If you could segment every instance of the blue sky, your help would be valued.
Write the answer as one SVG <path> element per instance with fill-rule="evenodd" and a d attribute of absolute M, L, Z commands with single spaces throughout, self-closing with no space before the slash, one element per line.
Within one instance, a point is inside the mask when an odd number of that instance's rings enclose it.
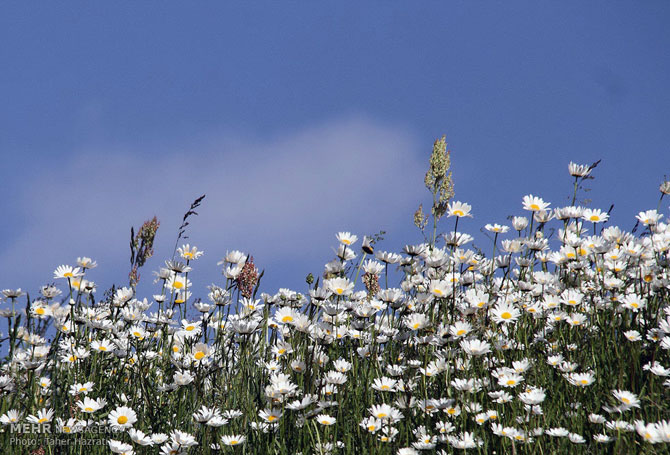
<path fill-rule="evenodd" d="M 566 169 L 570 159 L 584 164 L 603 159 L 590 186 L 591 207 L 606 209 L 613 203 L 612 223 L 630 230 L 637 211 L 656 207 L 659 183 L 669 174 L 670 60 L 670 2 L 340 2 L 328 4 L 317 2 L 83 2 L 4 2 L 0 7 L 0 102 L 3 208 L 4 221 L 0 225 L 0 287 L 33 290 L 50 281 L 55 267 L 87 254 L 100 263 L 91 276 L 102 287 L 126 282 L 129 228 L 156 214 L 161 221 L 155 258 L 148 262 L 142 281 L 170 255 L 182 214 L 195 197 L 207 193 L 199 216 L 193 220 L 188 240 L 206 251 L 193 276 L 197 295 L 205 296 L 204 285 L 222 280 L 216 262 L 232 248 L 251 252 L 266 273 L 263 289 L 271 293 L 284 286 L 299 289 L 307 272 L 317 272 L 330 259 L 336 231 L 349 230 L 361 235 L 384 229 L 388 234 L 382 250 L 422 241 L 411 220 L 419 201 L 428 202 L 423 175 L 434 138 L 446 133 L 451 151 L 457 200 L 472 203 L 474 217 L 458 226 L 474 234 L 487 222 L 505 222 L 508 215 L 521 214 L 522 195 L 536 193 L 556 206 L 565 205 L 572 186 Z"/>

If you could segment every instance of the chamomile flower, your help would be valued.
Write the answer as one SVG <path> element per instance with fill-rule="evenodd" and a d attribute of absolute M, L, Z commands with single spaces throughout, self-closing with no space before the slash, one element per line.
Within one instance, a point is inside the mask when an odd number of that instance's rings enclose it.
<path fill-rule="evenodd" d="M 373 381 L 372 388 L 379 391 L 390 392 L 394 392 L 397 381 L 391 378 L 385 377 L 377 378 Z"/>
<path fill-rule="evenodd" d="M 490 352 L 490 345 L 488 342 L 475 339 L 471 340 L 464 340 L 459 343 L 464 352 L 470 355 L 475 356 L 479 356 Z"/>
<path fill-rule="evenodd" d="M 58 266 L 54 272 L 54 279 L 59 279 L 63 278 L 70 279 L 82 276 L 83 273 L 79 267 L 74 267 L 67 265 Z"/>
<path fill-rule="evenodd" d="M 502 225 L 498 224 L 486 224 L 485 227 L 486 230 L 497 234 L 501 234 L 506 233 L 509 229 L 509 227 L 507 226 Z"/>
<path fill-rule="evenodd" d="M 430 321 L 426 315 L 419 313 L 413 313 L 410 315 L 406 316 L 404 321 L 404 325 L 412 330 L 421 330 L 429 325 Z"/>
<path fill-rule="evenodd" d="M 260 411 L 259 412 L 259 417 L 269 423 L 274 423 L 282 417 L 282 413 L 281 410 L 277 409 L 265 409 Z"/>
<path fill-rule="evenodd" d="M 106 405 L 106 401 L 104 399 L 100 398 L 96 400 L 92 399 L 86 396 L 83 401 L 79 401 L 76 403 L 82 412 L 87 413 L 93 413 L 101 409 Z"/>
<path fill-rule="evenodd" d="M 535 212 L 545 211 L 549 207 L 550 203 L 547 203 L 542 199 L 531 194 L 523 197 L 523 206 L 524 210 Z"/>
<path fill-rule="evenodd" d="M 498 385 L 505 387 L 514 387 L 521 383 L 525 379 L 521 375 L 514 373 L 504 374 L 498 377 Z"/>
<path fill-rule="evenodd" d="M 457 201 L 453 201 L 448 204 L 447 209 L 447 216 L 449 217 L 454 216 L 459 217 L 473 217 L 470 213 L 472 207 L 468 204 Z"/>
<path fill-rule="evenodd" d="M 107 339 L 100 340 L 95 340 L 90 343 L 90 346 L 93 351 L 108 352 L 113 352 L 116 348 L 115 343 Z"/>
<path fill-rule="evenodd" d="M 333 417 L 325 414 L 321 414 L 317 415 L 316 420 L 319 424 L 326 426 L 328 426 L 333 425 L 336 421 L 337 420 Z"/>
<path fill-rule="evenodd" d="M 582 216 L 583 220 L 589 221 L 593 223 L 598 223 L 605 222 L 609 219 L 609 215 L 605 212 L 599 209 L 588 209 L 588 208 L 583 211 Z"/>
<path fill-rule="evenodd" d="M 511 303 L 506 302 L 497 304 L 492 310 L 491 315 L 492 319 L 496 322 L 500 324 L 508 324 L 513 323 L 517 321 L 521 314 L 521 312 Z"/>
<path fill-rule="evenodd" d="M 117 440 L 111 439 L 108 442 L 109 447 L 111 452 L 122 455 L 134 455 L 134 451 L 132 445 Z"/>
<path fill-rule="evenodd" d="M 569 164 L 569 172 L 571 176 L 578 177 L 586 177 L 591 173 L 592 167 L 587 165 L 580 165 L 575 163 L 571 161 Z"/>
<path fill-rule="evenodd" d="M 642 298 L 636 294 L 630 294 L 623 297 L 620 301 L 621 305 L 625 308 L 630 310 L 634 312 L 637 312 L 645 308 L 646 304 L 646 300 Z"/>
<path fill-rule="evenodd" d="M 454 285 L 445 280 L 431 280 L 429 284 L 428 291 L 430 294 L 437 298 L 443 298 L 451 295 L 452 290 Z"/>
<path fill-rule="evenodd" d="M 647 225 L 656 225 L 663 216 L 663 215 L 658 213 L 657 210 L 646 210 L 648 211 L 643 211 L 639 213 L 636 217 L 642 224 Z"/>
<path fill-rule="evenodd" d="M 372 416 L 378 419 L 394 422 L 398 421 L 404 417 L 402 415 L 398 409 L 386 404 L 379 405 L 375 405 L 370 408 L 369 411 Z"/>
<path fill-rule="evenodd" d="M 357 236 L 352 234 L 349 232 L 339 232 L 336 236 L 338 241 L 342 244 L 348 246 L 349 246 L 353 244 L 358 240 Z"/>
<path fill-rule="evenodd" d="M 528 405 L 536 405 L 541 403 L 546 399 L 546 394 L 543 388 L 539 387 L 537 388 L 532 388 L 525 392 L 519 393 L 519 400 Z"/>
<path fill-rule="evenodd" d="M 204 253 L 203 251 L 199 251 L 196 246 L 191 247 L 189 244 L 186 244 L 176 250 L 182 258 L 187 261 L 199 259 Z"/>
<path fill-rule="evenodd" d="M 155 444 L 151 437 L 147 435 L 141 431 L 133 428 L 131 428 L 128 433 L 132 441 L 137 444 L 143 446 L 151 446 Z"/>
<path fill-rule="evenodd" d="M 381 420 L 375 417 L 367 417 L 362 420 L 359 425 L 365 429 L 369 432 L 373 434 L 377 432 L 383 425 Z"/>
<path fill-rule="evenodd" d="M 628 391 L 622 390 L 613 390 L 613 395 L 621 404 L 625 409 L 629 409 L 635 407 L 640 408 L 640 402 L 636 395 Z"/>
<path fill-rule="evenodd" d="M 236 434 L 234 435 L 223 435 L 221 438 L 222 443 L 227 446 L 234 446 L 243 444 L 247 438 L 243 435 Z"/>
<path fill-rule="evenodd" d="M 22 415 L 21 412 L 15 409 L 11 409 L 1 416 L 0 417 L 0 423 L 4 425 L 8 425 L 12 424 L 17 423 L 21 420 Z"/>
<path fill-rule="evenodd" d="M 456 338 L 460 338 L 465 336 L 473 329 L 470 323 L 463 321 L 457 321 L 453 325 L 449 327 L 449 333 Z"/>
<path fill-rule="evenodd" d="M 198 443 L 193 435 L 179 430 L 173 430 L 170 434 L 170 438 L 174 443 L 183 448 L 189 448 L 199 444 Z"/>
<path fill-rule="evenodd" d="M 176 292 L 183 292 L 188 288 L 192 288 L 192 282 L 185 277 L 179 274 L 174 273 L 169 278 L 166 283 L 167 288 Z"/>
<path fill-rule="evenodd" d="M 53 409 L 49 409 L 43 408 L 38 411 L 37 415 L 29 415 L 26 420 L 31 423 L 39 424 L 48 423 L 53 419 L 54 411 Z"/>
<path fill-rule="evenodd" d="M 210 356 L 212 352 L 210 346 L 204 343 L 196 343 L 192 350 L 191 354 L 194 360 L 198 362 L 204 361 Z"/>
<path fill-rule="evenodd" d="M 110 425 L 114 428 L 119 428 L 124 429 L 131 428 L 136 421 L 137 423 L 137 416 L 134 410 L 130 408 L 125 406 L 117 407 L 117 408 L 110 412 L 108 416 L 108 421 Z"/>
<path fill-rule="evenodd" d="M 337 296 L 347 296 L 352 294 L 354 288 L 354 284 L 350 282 L 347 278 L 333 278 L 325 281 L 326 288 Z"/>

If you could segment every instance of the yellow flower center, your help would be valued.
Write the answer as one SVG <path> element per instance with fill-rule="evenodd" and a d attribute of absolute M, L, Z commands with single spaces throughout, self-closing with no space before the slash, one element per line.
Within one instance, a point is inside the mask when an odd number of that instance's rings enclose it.
<path fill-rule="evenodd" d="M 282 318 L 282 322 L 286 323 L 287 322 L 292 322 L 294 320 L 292 316 L 288 315 Z"/>
<path fill-rule="evenodd" d="M 48 419 L 43 417 L 44 418 L 39 419 L 38 422 L 39 423 L 43 423 L 47 421 L 48 421 Z"/>
<path fill-rule="evenodd" d="M 443 292 L 439 289 L 435 289 L 434 288 L 433 293 L 438 296 L 442 296 L 443 294 Z"/>
<path fill-rule="evenodd" d="M 456 210 L 452 213 L 455 213 L 453 214 L 459 217 L 462 217 L 464 214 L 464 212 L 460 210 Z"/>
<path fill-rule="evenodd" d="M 173 286 L 174 288 L 179 289 L 183 288 L 184 284 L 180 281 L 174 281 Z"/>
<path fill-rule="evenodd" d="M 351 245 L 351 241 L 348 239 L 342 239 L 341 242 L 346 245 Z"/>
<path fill-rule="evenodd" d="M 107 351 L 107 347 L 103 346 L 99 346 L 98 350 L 99 349 L 101 351 Z"/>
<path fill-rule="evenodd" d="M 626 404 L 630 404 L 630 400 L 628 398 L 624 397 L 622 397 L 621 400 L 623 402 Z"/>
<path fill-rule="evenodd" d="M 579 382 L 583 385 L 586 385 L 590 382 L 586 379 L 583 379 Z"/>
<path fill-rule="evenodd" d="M 599 220 L 599 217 L 597 215 L 593 215 L 590 217 L 590 221 L 595 222 Z"/>
<path fill-rule="evenodd" d="M 42 307 L 36 309 L 36 313 L 39 315 L 44 315 L 45 313 L 45 312 L 44 308 L 40 308 Z"/>
<path fill-rule="evenodd" d="M 540 209 L 539 205 L 535 204 L 531 204 L 530 206 L 531 210 L 540 210 Z"/>
<path fill-rule="evenodd" d="M 195 326 L 189 326 L 184 329 L 187 331 L 193 331 L 195 328 Z"/>
<path fill-rule="evenodd" d="M 512 314 L 509 312 L 506 311 L 501 314 L 501 318 L 507 320 L 512 318 Z"/>
<path fill-rule="evenodd" d="M 273 415 L 269 415 L 267 418 L 268 421 L 271 422 L 272 422 L 277 419 L 277 417 Z"/>
<path fill-rule="evenodd" d="M 467 332 L 463 329 L 459 329 L 461 330 L 458 330 L 456 334 L 458 335 L 456 336 L 460 336 L 465 334 Z"/>
<path fill-rule="evenodd" d="M 345 289 L 339 288 L 338 288 L 335 290 L 338 295 L 339 295 L 343 294 L 344 290 Z"/>
<path fill-rule="evenodd" d="M 72 432 L 71 431 L 70 427 L 65 426 L 64 428 L 63 426 L 63 432 L 68 433 Z"/>
<path fill-rule="evenodd" d="M 201 351 L 197 351 L 194 356 L 196 360 L 201 360 L 204 356 L 205 358 L 205 353 Z"/>
<path fill-rule="evenodd" d="M 389 416 L 385 413 L 379 413 L 377 416 L 377 418 L 385 418 Z"/>
<path fill-rule="evenodd" d="M 63 276 L 65 277 L 69 277 L 70 278 L 74 276 L 73 273 L 69 272 L 65 272 Z"/>
<path fill-rule="evenodd" d="M 95 410 L 91 407 L 86 407 L 84 410 L 87 412 L 92 412 Z"/>
<path fill-rule="evenodd" d="M 121 425 L 123 425 L 127 423 L 128 421 L 128 417 L 124 415 L 122 415 L 117 418 L 117 423 Z"/>

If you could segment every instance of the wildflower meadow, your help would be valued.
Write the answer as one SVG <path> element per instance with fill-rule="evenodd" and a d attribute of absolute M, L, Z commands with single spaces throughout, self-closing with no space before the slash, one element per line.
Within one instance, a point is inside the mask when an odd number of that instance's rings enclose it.
<path fill-rule="evenodd" d="M 413 219 L 425 242 L 407 245 L 400 251 L 385 251 L 383 234 L 333 232 L 333 245 L 323 245 L 324 257 L 335 247 L 322 272 L 306 277 L 304 289 L 264 289 L 263 275 L 250 255 L 225 245 L 195 246 L 184 243 L 184 234 L 205 197 L 196 199 L 184 216 L 172 258 L 161 258 L 153 295 L 137 295 L 140 270 L 153 255 L 153 243 L 161 225 L 155 217 L 130 234 L 131 268 L 128 281 L 106 291 L 95 289 L 96 261 L 84 256 L 67 265 L 54 264 L 54 273 L 36 294 L 18 289 L 3 289 L 1 306 L 0 447 L 7 454 L 400 454 L 669 454 L 670 432 L 670 225 L 663 222 L 670 182 L 662 182 L 658 201 L 642 201 L 634 229 L 627 231 L 609 223 L 609 211 L 578 205 L 579 193 L 599 165 L 568 164 L 569 175 L 558 176 L 572 195 L 572 204 L 560 208 L 532 193 L 508 206 L 517 216 L 480 227 L 476 204 L 456 201 L 445 139 L 435 141 L 424 183 L 432 196 L 431 207 L 419 207 Z M 203 254 L 221 254 L 222 279 L 206 289 L 195 289 L 191 282 Z M 460 229 L 473 228 L 487 243 Z"/>

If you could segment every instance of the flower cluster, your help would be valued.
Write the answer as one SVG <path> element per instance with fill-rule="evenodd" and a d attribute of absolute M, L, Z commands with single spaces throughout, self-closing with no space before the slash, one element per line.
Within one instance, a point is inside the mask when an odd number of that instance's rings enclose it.
<path fill-rule="evenodd" d="M 208 301 L 194 300 L 188 275 L 203 252 L 186 244 L 177 251 L 187 264 L 169 260 L 156 274 L 157 292 L 151 298 L 138 296 L 133 288 L 118 288 L 96 300 L 94 283 L 87 278 L 96 263 L 87 257 L 54 270 L 58 285 L 45 285 L 36 299 L 19 290 L 2 290 L 8 327 L 0 381 L 0 421 L 7 431 L 0 433 L 3 447 L 8 447 L 12 423 L 52 424 L 65 437 L 82 438 L 101 427 L 108 431 L 106 446 L 91 448 L 90 453 L 154 454 L 217 453 L 359 453 L 396 454 L 473 452 L 480 453 L 599 453 L 604 451 L 662 453 L 670 439 L 670 409 L 666 404 L 670 382 L 670 229 L 658 208 L 639 212 L 636 233 L 608 225 L 609 212 L 572 205 L 554 208 L 539 196 L 526 195 L 510 224 L 486 224 L 492 240 L 490 257 L 469 246 L 474 237 L 457 230 L 458 222 L 473 223 L 472 205 L 456 201 L 445 204 L 444 213 L 455 220 L 454 230 L 433 242 L 405 246 L 401 252 L 374 251 L 367 237 L 359 248 L 357 235 L 339 232 L 334 257 L 305 292 L 284 289 L 256 296 L 259 274 L 249 254 L 234 250 L 223 257 L 223 282 L 209 286 Z M 568 172 L 576 179 L 588 177 L 594 167 L 571 164 Z M 442 176 L 448 166 L 436 158 L 434 166 Z M 45 435 L 37 443 L 47 447 Z"/>

